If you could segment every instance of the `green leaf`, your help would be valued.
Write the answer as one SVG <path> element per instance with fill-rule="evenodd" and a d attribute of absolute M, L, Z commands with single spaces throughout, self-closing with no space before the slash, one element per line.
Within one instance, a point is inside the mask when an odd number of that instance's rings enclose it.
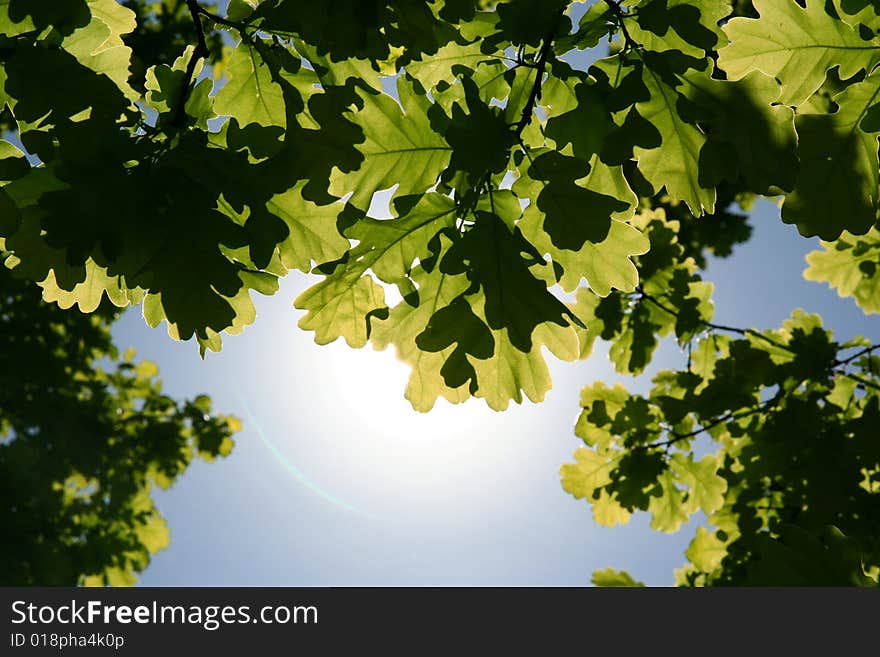
<path fill-rule="evenodd" d="M 688 506 L 691 512 L 701 509 L 708 517 L 724 504 L 724 494 L 727 488 L 727 481 L 718 474 L 719 465 L 717 457 L 713 455 L 707 455 L 699 461 L 694 461 L 692 455 L 687 458 L 677 454 L 671 461 L 671 467 L 679 479 L 688 489 Z"/>
<path fill-rule="evenodd" d="M 27 45 L 23 45 L 14 49 L 4 64 L 6 77 L 5 90 L 9 98 L 14 100 L 13 107 L 17 121 L 38 123 L 43 126 L 50 124 L 56 125 L 87 110 L 94 129 L 107 127 L 107 123 L 114 121 L 128 108 L 130 102 L 125 95 L 126 89 L 121 89 L 113 79 L 85 65 L 65 49 L 53 49 Z M 34 76 L 53 79 L 54 84 L 38 86 L 33 85 Z M 96 36 L 99 41 L 110 32 L 106 29 Z"/>
<path fill-rule="evenodd" d="M 728 16 L 730 12 L 729 3 L 710 0 L 653 0 L 639 5 L 635 21 L 627 21 L 629 33 L 634 40 L 647 50 L 658 52 L 675 50 L 689 56 L 702 58 L 706 53 L 715 49 L 718 42 L 724 38 L 724 34 L 718 26 L 720 21 Z"/>
<path fill-rule="evenodd" d="M 683 523 L 687 522 L 689 515 L 685 510 L 684 497 L 683 491 L 678 488 L 678 482 L 675 476 L 669 469 L 660 475 L 658 485 L 660 489 L 659 495 L 651 496 L 648 509 L 652 513 L 651 528 L 660 531 L 669 533 L 677 531 Z"/>
<path fill-rule="evenodd" d="M 710 531 L 703 527 L 698 527 L 695 538 L 691 542 L 685 554 L 694 567 L 703 572 L 711 573 L 719 567 L 727 553 L 727 548 L 724 542 L 719 539 L 716 532 Z"/>
<path fill-rule="evenodd" d="M 605 428 L 610 426 L 629 398 L 629 394 L 625 387 L 618 383 L 609 389 L 603 382 L 599 381 L 583 388 L 580 397 L 582 410 L 575 427 L 575 434 L 582 439 L 587 445 L 605 449 L 611 445 L 615 436 Z"/>
<path fill-rule="evenodd" d="M 479 63 L 492 63 L 491 70 L 498 74 L 506 70 L 497 55 L 488 55 L 482 52 L 481 43 L 477 41 L 469 44 L 463 45 L 453 42 L 447 44 L 431 55 L 426 54 L 406 65 L 406 72 L 421 83 L 425 90 L 433 90 L 441 81 L 451 85 L 457 78 L 456 71 L 465 72 L 471 76 Z"/>
<path fill-rule="evenodd" d="M 181 56 L 177 57 L 172 66 L 162 65 L 151 67 L 147 70 L 145 84 L 147 91 L 145 98 L 148 105 L 159 114 L 169 116 L 161 118 L 170 118 L 178 107 L 185 77 L 185 72 L 190 61 L 195 55 L 195 50 L 194 46 L 188 46 Z M 193 69 L 195 77 L 199 74 L 204 62 L 198 61 Z M 212 86 L 210 80 L 204 80 L 199 86 L 203 88 Z"/>
<path fill-rule="evenodd" d="M 500 4 L 497 9 L 499 31 L 513 43 L 537 46 L 548 33 L 557 33 L 561 36 L 570 33 L 571 21 L 565 16 L 561 16 L 562 11 L 568 3 L 563 0 L 522 0 L 521 2 Z"/>
<path fill-rule="evenodd" d="M 650 361 L 651 355 L 657 345 L 657 340 L 654 336 L 655 332 L 661 332 L 666 327 L 662 324 L 655 324 L 652 320 L 652 310 L 647 304 L 639 303 L 631 312 L 624 328 L 615 339 L 609 351 L 609 357 L 618 372 L 637 374 L 643 371 Z"/>
<path fill-rule="evenodd" d="M 250 17 L 258 3 L 256 0 L 230 0 L 227 9 L 226 16 L 229 20 L 236 21 L 245 21 Z"/>
<path fill-rule="evenodd" d="M 339 260 L 351 244 L 338 231 L 336 221 L 338 215 L 343 208 L 338 204 L 318 206 L 303 198 L 300 185 L 281 194 L 276 194 L 266 205 L 267 210 L 286 224 L 289 230 L 288 236 L 278 246 L 281 261 L 287 269 L 298 269 L 304 272 L 310 271 L 312 262 L 318 264 Z"/>
<path fill-rule="evenodd" d="M 469 173 L 471 183 L 476 184 L 487 174 L 503 172 L 509 161 L 509 149 L 515 138 L 505 117 L 503 112 L 485 102 L 480 96 L 480 91 L 474 82 L 468 78 L 462 78 L 462 85 L 465 93 L 464 102 L 456 102 L 451 109 L 451 116 L 445 129 L 445 138 L 452 149 L 450 164 L 451 170 Z M 509 99 L 508 108 L 513 101 Z"/>
<path fill-rule="evenodd" d="M 446 386 L 457 389 L 470 381 L 468 390 L 473 394 L 478 388 L 475 369 L 468 355 L 480 360 L 491 358 L 495 348 L 494 336 L 482 319 L 475 312 L 464 296 L 459 296 L 446 306 L 433 313 L 423 331 L 416 336 L 415 341 L 418 348 L 428 352 L 438 352 L 449 351 L 440 371 Z"/>
<path fill-rule="evenodd" d="M 438 232 L 453 225 L 455 218 L 455 203 L 447 197 L 436 193 L 424 195 L 406 214 L 390 220 L 361 219 L 348 231 L 348 235 L 359 241 L 358 245 L 345 254 L 338 263 L 329 263 L 334 267 L 325 280 L 302 293 L 294 302 L 295 307 L 309 311 L 300 321 L 300 328 L 316 331 L 316 341 L 320 344 L 331 342 L 340 336 L 344 337 L 350 346 L 364 346 L 368 337 L 368 315 L 385 307 L 383 291 L 366 272 L 371 271 L 380 279 L 389 283 L 402 283 L 406 279 L 416 260 L 430 256 L 429 242 Z"/>
<path fill-rule="evenodd" d="M 604 489 L 600 491 L 598 498 L 591 501 L 593 519 L 599 526 L 612 528 L 618 525 L 623 525 L 628 523 L 631 517 L 631 513 L 615 498 Z"/>
<path fill-rule="evenodd" d="M 117 307 L 123 307 L 140 303 L 143 299 L 144 293 L 142 289 L 129 290 L 124 284 L 119 276 L 112 276 L 108 275 L 107 269 L 99 266 L 91 259 L 85 263 L 85 280 L 74 285 L 71 289 L 65 289 L 56 282 L 54 271 L 50 271 L 48 277 L 39 284 L 43 289 L 43 299 L 47 302 L 57 303 L 60 308 L 67 309 L 76 305 L 82 313 L 92 313 L 98 308 L 104 296 Z"/>
<path fill-rule="evenodd" d="M 567 51 L 573 46 L 579 49 L 591 48 L 596 46 L 602 38 L 610 35 L 614 26 L 609 7 L 601 3 L 590 5 L 579 21 L 576 32 L 568 37 L 558 38 L 554 43 L 558 44 L 557 53 L 563 50 Z"/>
<path fill-rule="evenodd" d="M 97 73 L 105 75 L 115 83 L 130 101 L 138 101 L 139 95 L 129 84 L 132 50 L 123 41 L 122 36 L 133 32 L 137 26 L 134 12 L 112 0 L 89 0 L 88 5 L 93 18 L 87 25 L 77 29 L 62 41 L 62 47 L 75 56 L 80 63 Z"/>
<path fill-rule="evenodd" d="M 592 449 L 586 448 L 580 448 L 574 452 L 576 463 L 563 465 L 560 469 L 563 489 L 578 499 L 584 498 L 589 499 L 595 490 L 603 487 L 611 482 L 611 472 L 616 466 L 622 454 L 609 457 Z"/>
<path fill-rule="evenodd" d="M 418 347 L 417 337 L 426 330 L 436 311 L 449 305 L 467 289 L 469 282 L 465 276 L 454 276 L 443 273 L 438 268 L 428 271 L 420 266 L 413 271 L 411 279 L 417 287 L 417 298 L 407 297 L 392 309 L 387 319 L 375 322 L 369 339 L 377 349 L 384 349 L 390 344 L 394 345 L 398 357 L 412 368 L 404 395 L 416 411 L 427 412 L 432 408 L 437 398 L 441 396 L 452 403 L 459 403 L 471 397 L 465 384 L 453 389 L 446 384 L 440 370 L 452 354 L 455 348 L 449 347 L 435 351 L 426 351 Z"/>
<path fill-rule="evenodd" d="M 434 184 L 449 161 L 451 149 L 447 142 L 431 128 L 427 114 L 430 103 L 426 96 L 417 94 L 410 79 L 400 76 L 397 85 L 400 104 L 387 94 L 372 93 L 359 89 L 357 93 L 363 102 L 363 108 L 352 114 L 351 121 L 362 129 L 365 141 L 356 147 L 364 155 L 364 162 L 358 170 L 346 173 L 335 171 L 331 181 L 330 192 L 340 197 L 352 192 L 349 203 L 362 210 L 367 211 L 375 192 L 398 185 L 395 195 L 404 196 L 423 193 Z"/>
<path fill-rule="evenodd" d="M 639 230 L 624 222 L 612 220 L 607 237 L 599 243 L 585 241 L 579 250 L 558 249 L 543 228 L 543 216 L 531 207 L 525 211 L 523 220 L 520 224 L 523 235 L 540 252 L 549 254 L 551 260 L 562 267 L 563 273 L 558 282 L 565 291 L 573 291 L 580 286 L 581 280 L 585 279 L 593 291 L 600 296 L 607 296 L 613 288 L 626 292 L 632 292 L 638 284 L 638 272 L 632 261 L 633 256 L 646 253 L 650 247 L 649 240 Z"/>
<path fill-rule="evenodd" d="M 20 225 L 21 219 L 19 209 L 4 189 L 0 188 L 0 240 L 3 236 L 16 232 Z"/>
<path fill-rule="evenodd" d="M 567 307 L 547 290 L 545 283 L 533 276 L 527 266 L 542 261 L 534 247 L 524 239 L 518 228 L 511 231 L 503 220 L 496 215 L 480 211 L 475 224 L 450 250 L 441 261 L 440 269 L 449 273 L 468 272 L 468 276 L 475 285 L 479 285 L 485 298 L 485 315 L 489 326 L 495 330 L 505 329 L 512 346 L 524 353 L 532 352 L 532 332 L 542 322 L 551 322 L 563 327 L 580 322 Z M 528 255 L 532 263 L 522 257 Z"/>
<path fill-rule="evenodd" d="M 254 123 L 264 126 L 287 126 L 288 113 L 301 111 L 302 103 L 298 88 L 309 86 L 317 80 L 313 72 L 301 70 L 300 60 L 281 47 L 258 40 L 252 42 L 242 42 L 234 50 L 226 69 L 229 80 L 219 91 L 214 100 L 214 108 L 217 114 L 232 116 L 242 126 Z"/>
<path fill-rule="evenodd" d="M 607 569 L 594 571 L 591 582 L 598 587 L 645 587 L 644 583 L 635 580 L 625 571 L 618 571 L 608 567 Z"/>
<path fill-rule="evenodd" d="M 572 327 L 563 327 L 549 322 L 536 326 L 532 336 L 531 350 L 525 352 L 511 341 L 509 329 L 491 331 L 496 346 L 490 358 L 472 361 L 479 388 L 474 395 L 484 399 L 491 409 L 498 411 L 506 410 L 511 400 L 518 404 L 523 402 L 523 394 L 534 403 L 542 402 L 553 384 L 542 349 L 544 345 L 557 358 L 567 361 L 574 361 L 579 355 L 577 338 Z"/>
<path fill-rule="evenodd" d="M 866 314 L 880 313 L 880 230 L 872 228 L 865 236 L 855 236 L 845 231 L 836 242 L 821 242 L 822 250 L 813 251 L 807 254 L 806 259 L 810 266 L 803 273 L 805 280 L 828 283 L 842 297 L 852 297 Z"/>
<path fill-rule="evenodd" d="M 595 84 L 580 81 L 576 75 L 563 81 L 551 76 L 553 83 L 543 85 L 541 105 L 549 110 L 550 115 L 546 123 L 545 135 L 555 141 L 560 150 L 570 144 L 572 155 L 583 160 L 589 160 L 600 151 L 603 139 L 615 127 L 605 104 L 607 100 Z"/>
<path fill-rule="evenodd" d="M 866 41 L 849 25 L 832 17 L 825 12 L 823 0 L 807 0 L 805 9 L 792 0 L 752 0 L 760 18 L 733 18 L 723 28 L 731 43 L 719 50 L 719 67 L 733 80 L 741 79 L 756 69 L 779 80 L 782 85 L 781 104 L 799 106 L 821 86 L 829 69 L 839 67 L 840 78 L 848 78 L 863 70 L 870 71 L 880 60 L 880 53 L 874 40 Z"/>
<path fill-rule="evenodd" d="M 700 152 L 706 141 L 705 135 L 697 126 L 685 121 L 678 111 L 680 93 L 663 78 L 667 73 L 658 68 L 660 60 L 651 59 L 642 68 L 642 79 L 649 98 L 636 104 L 639 114 L 656 128 L 661 138 L 660 147 L 648 148 L 637 145 L 634 149 L 640 171 L 647 181 L 658 191 L 664 187 L 671 198 L 685 202 L 695 216 L 714 211 L 715 199 L 715 190 L 703 187 L 700 181 Z"/>
<path fill-rule="evenodd" d="M 683 76 L 685 82 L 683 93 L 697 104 L 707 109 L 711 129 L 708 140 L 701 153 L 701 180 L 715 184 L 725 175 L 711 175 L 710 158 L 714 152 L 734 171 L 733 180 L 740 175 L 745 181 L 748 188 L 758 193 L 767 193 L 776 188 L 791 190 L 795 184 L 798 168 L 796 148 L 797 140 L 794 124 L 794 113 L 791 108 L 777 104 L 782 89 L 777 81 L 757 71 L 750 72 L 737 82 L 716 80 L 705 73 L 692 70 Z M 729 162 L 732 152 L 736 156 L 734 166 Z"/>
<path fill-rule="evenodd" d="M 345 58 L 338 60 L 334 60 L 329 52 L 319 53 L 319 49 L 311 44 L 295 38 L 294 43 L 296 50 L 313 68 L 317 77 L 325 87 L 340 86 L 345 86 L 349 80 L 357 80 L 359 84 L 375 90 L 380 90 L 382 86 L 379 74 L 369 60 L 356 58 Z"/>
<path fill-rule="evenodd" d="M 89 23 L 90 15 L 89 8 L 85 0 L 56 0 L 44 3 L 36 3 L 25 0 L 4 0 L 0 5 L 0 27 L 6 35 L 14 36 L 34 30 L 41 32 L 48 26 L 52 26 L 65 36 L 71 34 L 75 29 L 84 27 Z"/>
<path fill-rule="evenodd" d="M 367 342 L 369 335 L 368 315 L 385 307 L 383 287 L 377 285 L 372 277 L 356 269 L 344 270 L 341 275 L 330 277 L 306 290 L 295 299 L 294 304 L 296 308 L 308 311 L 297 323 L 300 328 L 315 332 L 315 342 L 319 344 L 327 344 L 342 336 L 349 346 L 357 348 L 364 346 Z"/>
<path fill-rule="evenodd" d="M 612 214 L 633 210 L 628 203 L 580 184 L 576 180 L 585 177 L 590 167 L 586 161 L 560 155 L 553 150 L 540 155 L 532 161 L 527 173 L 532 179 L 545 181 L 537 194 L 534 206 L 544 214 L 542 228 L 556 247 L 575 251 L 583 248 L 587 241 L 598 243 L 606 239 L 609 232 Z M 526 185 L 518 185 L 519 190 Z"/>
<path fill-rule="evenodd" d="M 880 71 L 849 87 L 833 99 L 840 108 L 833 114 L 808 114 L 798 116 L 796 123 L 799 139 L 798 153 L 802 166 L 794 191 L 786 196 L 782 209 L 783 222 L 797 224 L 800 233 L 805 236 L 817 235 L 826 240 L 836 240 L 845 229 L 856 234 L 866 233 L 876 221 L 878 204 L 880 200 L 880 163 L 878 159 L 878 136 L 880 124 L 869 124 L 870 111 L 880 103 Z"/>
<path fill-rule="evenodd" d="M 389 283 L 397 283 L 406 278 L 417 260 L 430 256 L 429 243 L 438 232 L 454 227 L 457 209 L 453 199 L 438 193 L 428 193 L 418 199 L 415 205 L 404 214 L 390 220 L 376 220 L 368 217 L 357 222 L 346 234 L 359 242 L 352 251 L 347 267 L 358 266 L 364 268 L 369 267 L 380 280 Z"/>

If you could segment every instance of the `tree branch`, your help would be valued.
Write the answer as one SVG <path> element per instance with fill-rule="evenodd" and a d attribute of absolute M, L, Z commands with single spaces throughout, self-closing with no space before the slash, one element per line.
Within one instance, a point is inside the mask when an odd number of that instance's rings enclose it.
<path fill-rule="evenodd" d="M 560 20 L 564 12 L 564 8 L 559 10 L 557 15 L 557 19 L 543 40 L 537 61 L 535 65 L 536 73 L 534 82 L 520 119 L 514 126 L 514 131 L 518 142 L 522 143 L 522 133 L 531 121 L 533 111 L 537 102 L 541 95 L 541 89 L 546 66 L 552 47 L 553 39 Z"/>
<path fill-rule="evenodd" d="M 244 31 L 245 25 L 228 19 L 213 13 L 199 5 L 196 5 L 198 14 L 202 15 L 213 22 L 230 27 L 240 31 Z"/>
<path fill-rule="evenodd" d="M 870 355 L 874 351 L 880 349 L 880 344 L 875 344 L 864 348 L 859 351 L 851 356 L 847 357 L 846 359 L 840 360 L 835 360 L 835 366 L 843 366 L 847 365 L 853 361 L 865 355 Z"/>
<path fill-rule="evenodd" d="M 709 322 L 703 322 L 705 328 L 713 330 L 733 333 L 744 336 L 753 336 L 766 342 L 778 348 L 794 353 L 792 349 L 767 337 L 758 331 L 751 329 L 744 329 L 717 324 Z M 638 290 L 640 297 L 652 303 L 665 312 L 677 318 L 678 318 L 680 313 L 670 308 L 662 303 L 654 297 L 644 292 L 643 288 L 639 287 Z"/>
<path fill-rule="evenodd" d="M 880 385 L 877 384 L 856 374 L 843 372 L 844 373 L 840 373 L 845 377 L 855 381 L 865 387 L 880 391 Z"/>
<path fill-rule="evenodd" d="M 837 368 L 843 367 L 858 358 L 880 348 L 880 343 L 863 349 L 859 352 L 843 360 L 834 360 L 832 370 L 845 377 L 851 379 L 868 388 L 880 391 L 880 385 L 849 372 L 839 372 Z M 733 333 L 744 336 L 752 336 L 762 340 L 771 345 L 793 354 L 798 353 L 786 345 L 780 343 L 753 329 L 744 329 L 706 322 L 703 325 L 708 329 Z M 641 298 L 652 303 L 665 312 L 677 318 L 680 314 L 645 292 L 640 286 L 637 291 Z"/>
<path fill-rule="evenodd" d="M 754 407 L 741 412 L 735 412 L 731 411 L 705 424 L 701 424 L 699 428 L 690 432 L 681 435 L 671 431 L 667 432 L 673 437 L 666 440 L 656 442 L 644 446 L 645 449 L 666 448 L 678 442 L 694 437 L 728 421 L 747 417 L 762 412 L 768 408 L 774 406 L 779 402 L 783 395 L 781 390 L 771 398 Z"/>
<path fill-rule="evenodd" d="M 187 6 L 190 12 L 196 31 L 198 41 L 194 55 L 200 57 L 206 57 L 209 53 L 206 41 L 206 36 L 204 31 L 204 27 L 199 17 L 203 10 L 196 0 L 186 0 Z"/>
<path fill-rule="evenodd" d="M 186 68 L 178 100 L 169 122 L 173 125 L 178 125 L 185 115 L 185 108 L 191 89 L 196 66 L 201 59 L 208 56 L 209 52 L 203 25 L 200 16 L 203 11 L 196 0 L 185 0 L 196 31 L 197 42 Z"/>
<path fill-rule="evenodd" d="M 604 0 L 615 17 L 623 38 L 624 50 L 637 49 L 638 45 L 636 41 L 632 38 L 627 29 L 625 23 L 625 19 L 626 15 L 623 11 L 619 3 L 614 0 Z"/>

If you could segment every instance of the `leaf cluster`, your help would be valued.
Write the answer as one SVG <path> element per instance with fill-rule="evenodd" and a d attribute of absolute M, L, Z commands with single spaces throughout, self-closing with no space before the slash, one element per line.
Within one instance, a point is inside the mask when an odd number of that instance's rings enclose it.
<path fill-rule="evenodd" d="M 241 426 L 236 418 L 212 414 L 211 401 L 206 395 L 179 402 L 162 393 L 156 365 L 148 361 L 136 361 L 132 350 L 120 355 L 110 339 L 109 327 L 118 312 L 107 302 L 90 315 L 68 312 L 41 301 L 37 286 L 13 279 L 7 270 L 0 273 L 0 500 L 0 519 L 5 531 L 0 551 L 0 580 L 6 585 L 131 585 L 150 560 L 150 555 L 168 546 L 169 530 L 150 497 L 153 486 L 169 487 L 197 456 L 206 460 L 228 455 L 233 446 L 232 436 Z"/>
<path fill-rule="evenodd" d="M 674 533 L 701 511 L 709 525 L 699 527 L 686 553 L 689 563 L 676 574 L 680 585 L 876 585 L 880 566 L 880 546 L 876 529 L 880 520 L 880 453 L 877 448 L 880 389 L 878 346 L 863 338 L 837 343 L 818 317 L 797 310 L 777 331 L 760 331 L 712 324 L 712 305 L 677 297 L 674 283 L 645 277 L 642 292 L 627 299 L 625 311 L 610 313 L 598 306 L 596 315 L 605 317 L 594 329 L 611 342 L 611 355 L 620 371 L 638 371 L 651 356 L 631 349 L 640 322 L 653 323 L 650 332 L 674 332 L 688 357 L 682 369 L 658 371 L 648 395 L 632 395 L 621 385 L 590 384 L 583 389 L 575 433 L 586 443 L 561 470 L 563 488 L 590 503 L 596 523 L 608 526 L 627 523 L 634 511 L 650 512 L 652 529 Z M 597 585 L 634 585 L 623 572 L 621 582 L 603 570 L 593 579 Z M 659 219 L 652 218 L 651 236 L 662 229 Z"/>
<path fill-rule="evenodd" d="M 321 277 L 295 300 L 301 324 L 321 345 L 341 338 L 353 347 L 393 347 L 413 369 L 405 394 L 417 410 L 429 410 L 440 396 L 454 403 L 480 396 L 494 409 L 544 397 L 551 384 L 545 353 L 568 361 L 588 356 L 597 337 L 608 341 L 617 371 L 636 374 L 645 370 L 660 339 L 672 335 L 688 353 L 688 367 L 659 375 L 647 398 L 600 386 L 588 388 L 578 431 L 588 443 L 564 475 L 568 490 L 591 501 L 600 522 L 623 522 L 634 509 L 652 511 L 656 529 L 674 530 L 700 509 L 719 530 L 696 535 L 711 558 L 691 557 L 690 583 L 757 582 L 765 559 L 834 554 L 833 581 L 859 581 L 877 562 L 877 548 L 864 523 L 874 518 L 876 464 L 868 436 L 876 404 L 875 357 L 870 343 L 836 343 L 815 319 L 798 313 L 777 332 L 712 325 L 711 284 L 700 276 L 708 254 L 725 256 L 750 234 L 747 221 L 731 207 L 759 196 L 779 198 L 782 220 L 825 242 L 809 259 L 808 279 L 827 282 L 869 312 L 877 312 L 880 97 L 880 11 L 870 0 L 606 0 L 581 7 L 565 0 L 335 0 L 306 7 L 293 0 L 231 1 L 223 13 L 209 2 L 82 0 L 44 3 L 10 0 L 0 4 L 0 108 L 6 139 L 0 143 L 0 243 L 14 277 L 38 283 L 46 301 L 88 312 L 140 303 L 150 326 L 165 322 L 172 338 L 196 339 L 203 354 L 256 319 L 251 293 L 272 294 L 292 268 Z M 608 55 L 581 67 L 577 53 L 607 41 Z M 840 463 L 818 472 L 820 445 L 834 445 Z M 840 493 L 831 507 L 812 498 L 828 485 Z M 699 436 L 718 444 L 713 454 L 695 456 Z M 628 581 L 607 572 L 602 581 Z"/>
<path fill-rule="evenodd" d="M 578 333 L 599 321 L 588 303 L 573 311 L 564 293 L 607 296 L 613 291 L 634 292 L 639 278 L 632 258 L 646 254 L 650 240 L 635 217 L 641 198 L 659 197 L 695 216 L 726 217 L 729 201 L 750 194 L 784 194 L 783 219 L 828 240 L 869 231 L 877 213 L 877 135 L 874 130 L 877 17 L 871 6 L 755 2 L 753 9 L 721 3 L 651 0 L 595 3 L 577 16 L 568 2 L 359 2 L 340 0 L 303 10 L 293 0 L 230 3 L 226 12 L 194 0 L 157 3 L 71 0 L 48 7 L 13 1 L 0 7 L 0 98 L 13 139 L 3 143 L 0 236 L 15 275 L 41 284 L 46 299 L 92 312 L 105 297 L 118 306 L 139 303 L 150 326 L 165 322 L 173 338 L 197 338 L 202 351 L 220 349 L 222 333 L 237 333 L 256 318 L 250 292 L 273 293 L 290 268 L 325 277 L 295 301 L 320 344 L 341 338 L 354 347 L 392 345 L 414 369 L 406 394 L 418 410 L 428 410 L 439 396 L 457 402 L 475 394 L 500 410 L 511 400 L 541 400 L 551 385 L 541 346 L 563 360 L 585 356 Z M 703 219 L 679 230 L 696 266 L 706 245 L 722 255 L 748 234 L 744 224 Z M 567 55 L 607 39 L 617 39 L 610 55 L 583 70 L 569 64 Z M 636 311 L 634 372 L 647 349 L 641 337 L 668 328 Z M 392 218 L 371 216 L 380 191 L 391 201 Z M 771 34 L 782 23 L 797 25 L 779 49 Z M 684 259 L 676 284 L 681 295 L 693 282 Z"/>

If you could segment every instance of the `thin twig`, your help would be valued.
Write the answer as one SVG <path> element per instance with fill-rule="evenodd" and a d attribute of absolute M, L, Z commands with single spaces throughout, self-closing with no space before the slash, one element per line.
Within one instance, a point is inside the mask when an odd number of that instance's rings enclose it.
<path fill-rule="evenodd" d="M 842 372 L 842 376 L 849 378 L 868 388 L 880 391 L 880 385 L 877 384 L 867 379 L 865 379 L 854 373 L 850 373 Z"/>
<path fill-rule="evenodd" d="M 623 36 L 624 50 L 637 49 L 638 45 L 636 41 L 630 35 L 625 24 L 625 19 L 626 15 L 621 8 L 619 3 L 614 0 L 605 0 L 606 3 L 615 17 L 618 25 Z"/>
<path fill-rule="evenodd" d="M 708 329 L 729 332 L 745 336 L 752 336 L 762 340 L 771 345 L 793 354 L 797 354 L 797 351 L 786 345 L 780 343 L 753 329 L 744 329 L 706 322 L 702 324 Z M 880 345 L 873 345 L 842 361 L 834 361 L 832 371 L 857 382 L 868 388 L 880 390 L 880 385 L 852 373 L 837 370 L 845 366 L 860 356 L 880 348 Z M 667 313 L 677 318 L 679 313 L 665 305 L 654 297 L 645 293 L 640 286 L 637 290 L 641 298 L 645 299 Z"/>
<path fill-rule="evenodd" d="M 733 333 L 744 336 L 752 336 L 762 340 L 778 348 L 782 349 L 791 353 L 796 353 L 791 348 L 775 341 L 760 332 L 753 329 L 745 329 L 707 322 L 702 322 L 703 326 L 707 329 Z M 650 302 L 665 312 L 677 318 L 678 318 L 680 313 L 668 307 L 654 297 L 645 292 L 640 286 L 638 289 L 639 296 L 645 300 Z"/>
<path fill-rule="evenodd" d="M 245 25 L 228 19 L 213 13 L 198 4 L 197 12 L 203 16 L 216 23 L 231 27 L 240 31 L 244 29 Z"/>
<path fill-rule="evenodd" d="M 185 0 L 195 28 L 197 39 L 197 43 L 187 65 L 182 83 L 181 90 L 170 120 L 171 125 L 176 125 L 180 123 L 185 115 L 185 108 L 191 89 L 196 67 L 200 60 L 209 55 L 204 28 L 200 19 L 201 7 L 196 0 Z"/>
<path fill-rule="evenodd" d="M 705 424 L 701 424 L 699 428 L 690 432 L 684 434 L 680 434 L 670 431 L 671 438 L 646 445 L 645 449 L 667 448 L 672 445 L 681 441 L 694 437 L 711 429 L 721 424 L 732 420 L 745 418 L 763 411 L 770 407 L 775 406 L 781 399 L 783 395 L 781 389 L 777 394 L 757 406 L 741 412 L 735 412 L 731 411 Z"/>
<path fill-rule="evenodd" d="M 880 349 L 880 344 L 875 344 L 864 348 L 859 351 L 851 356 L 847 357 L 846 359 L 840 360 L 835 360 L 835 366 L 842 366 L 846 365 L 859 358 L 865 355 L 869 355 L 874 351 Z"/>
<path fill-rule="evenodd" d="M 546 66 L 550 54 L 552 50 L 553 39 L 559 22 L 564 12 L 564 8 L 559 10 L 557 19 L 544 38 L 535 67 L 536 71 L 535 78 L 533 85 L 519 121 L 515 124 L 514 129 L 517 141 L 521 142 L 521 134 L 531 121 L 532 116 L 535 106 L 541 95 L 541 89 Z"/>

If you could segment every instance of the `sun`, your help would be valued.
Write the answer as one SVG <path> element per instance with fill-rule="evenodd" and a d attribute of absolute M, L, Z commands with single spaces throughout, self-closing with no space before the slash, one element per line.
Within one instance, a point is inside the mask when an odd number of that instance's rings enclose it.
<path fill-rule="evenodd" d="M 401 527 L 431 519 L 470 536 L 488 518 L 507 515 L 512 500 L 535 505 L 539 497 L 560 495 L 556 469 L 571 453 L 571 437 L 578 400 L 554 394 L 540 404 L 513 404 L 503 413 L 492 411 L 481 398 L 473 398 L 455 406 L 440 397 L 429 413 L 416 412 L 404 396 L 411 367 L 397 358 L 393 346 L 378 352 L 369 345 L 355 350 L 340 339 L 328 345 L 315 345 L 314 335 L 295 326 L 301 311 L 291 312 L 290 301 L 316 279 L 292 274 L 284 280 L 278 296 L 261 300 L 258 310 L 261 320 L 229 344 L 227 357 L 240 358 L 254 374 L 254 386 L 240 385 L 253 417 L 250 425 L 261 429 L 250 443 L 260 464 L 254 478 L 283 477 L 288 498 L 301 500 L 340 518 L 380 518 Z M 574 392 L 587 374 L 584 367 L 550 361 L 553 378 L 565 389 Z M 531 485 L 537 485 L 543 493 L 522 499 Z"/>
<path fill-rule="evenodd" d="M 361 509 L 365 514 L 392 517 L 415 508 L 441 507 L 465 492 L 461 481 L 468 471 L 487 467 L 498 448 L 499 430 L 508 418 L 489 409 L 482 400 L 473 399 L 455 406 L 440 398 L 429 413 L 416 412 L 404 396 L 411 368 L 397 358 L 393 347 L 378 352 L 370 346 L 355 350 L 340 339 L 328 345 L 315 345 L 313 335 L 296 327 L 297 314 L 279 297 L 262 300 L 258 309 L 261 320 L 230 346 L 230 351 L 241 351 L 262 384 L 253 388 L 241 386 L 242 397 L 252 428 L 259 428 L 255 447 L 263 452 L 268 466 L 286 471 L 293 489 L 306 488 L 339 506 Z M 293 297 L 315 280 L 293 275 L 282 286 L 283 296 Z M 488 478 L 482 471 L 471 480 L 482 485 Z"/>
<path fill-rule="evenodd" d="M 323 348 L 327 350 L 326 359 L 330 366 L 327 375 L 340 403 L 340 411 L 345 412 L 365 430 L 390 440 L 403 441 L 409 446 L 422 446 L 453 441 L 469 435 L 495 416 L 480 400 L 471 400 L 462 404 L 454 405 L 439 397 L 432 410 L 426 413 L 415 411 L 404 395 L 411 368 L 396 357 L 393 347 L 380 351 L 369 348 L 351 349 L 340 340 Z"/>

